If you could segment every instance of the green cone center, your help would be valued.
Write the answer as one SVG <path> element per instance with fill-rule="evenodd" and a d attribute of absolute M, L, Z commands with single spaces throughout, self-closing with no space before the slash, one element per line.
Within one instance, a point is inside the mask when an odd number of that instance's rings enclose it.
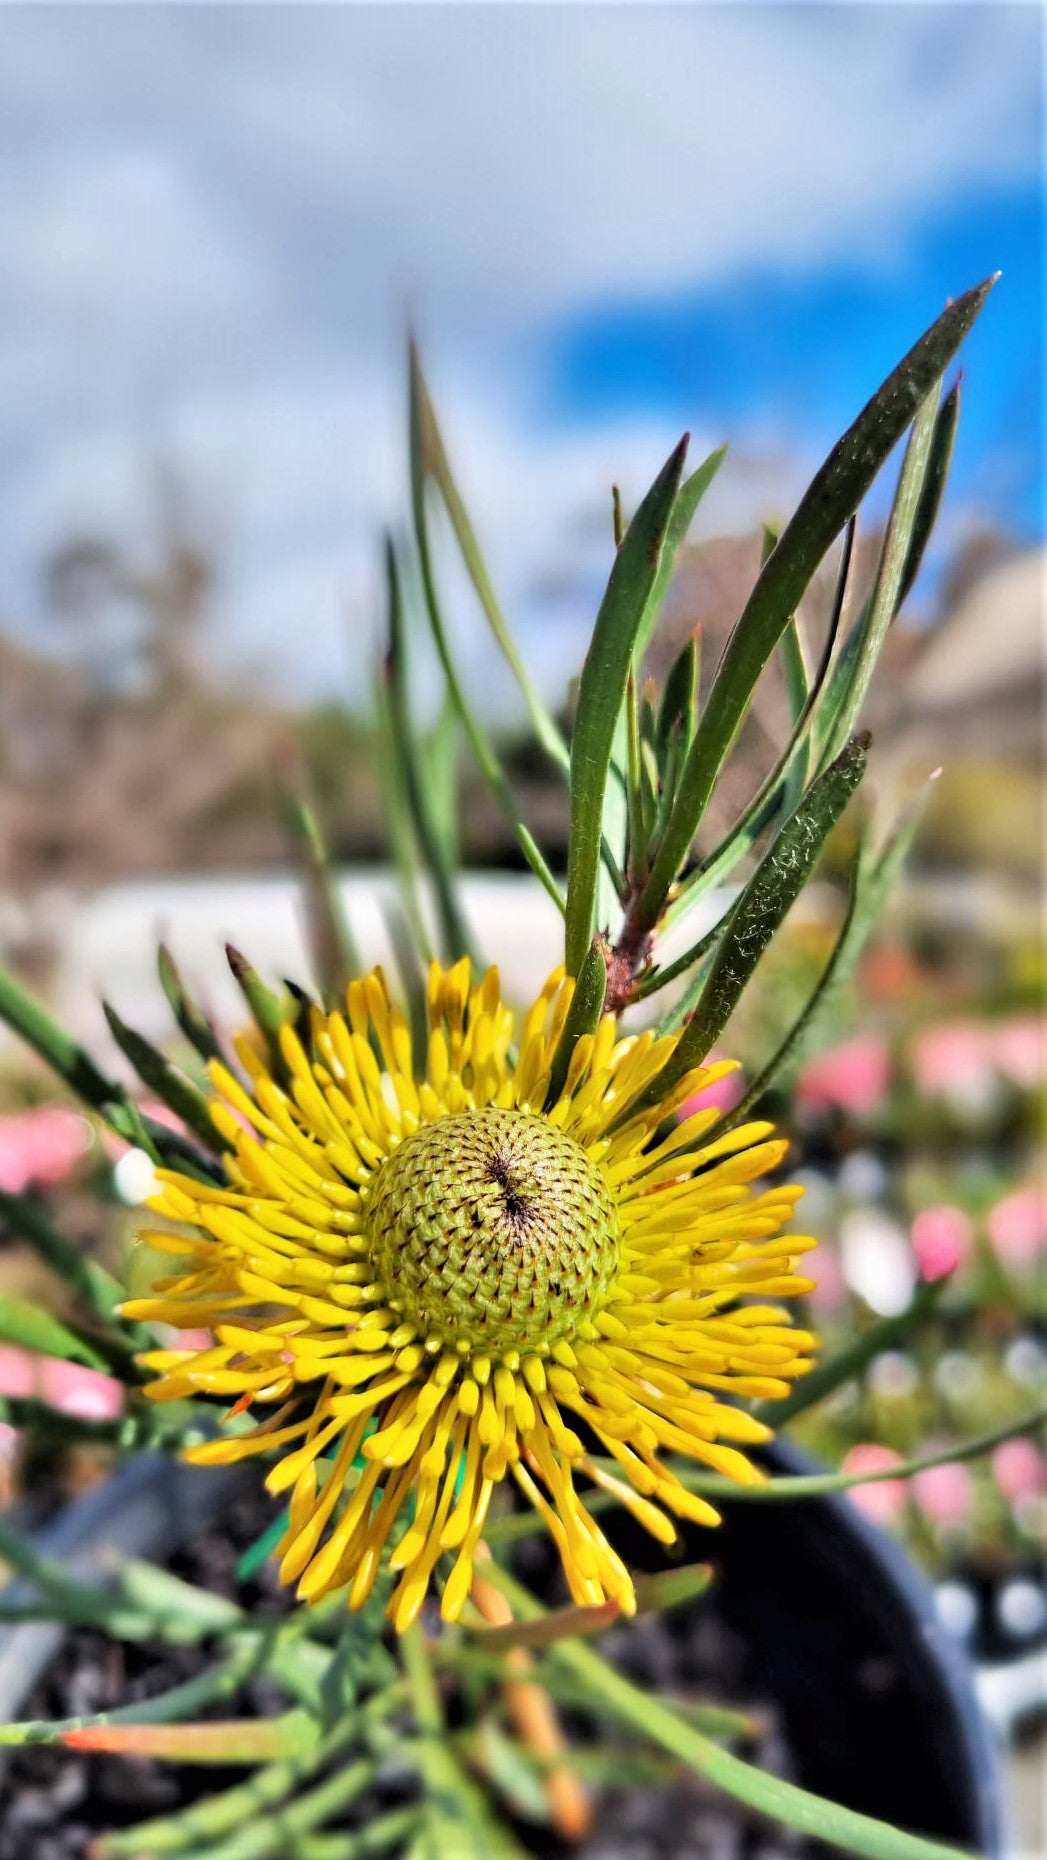
<path fill-rule="evenodd" d="M 577 1142 L 541 1117 L 527 1112 L 489 1107 L 453 1115 L 419 1128 L 401 1142 L 376 1175 L 368 1193 L 366 1217 L 376 1275 L 397 1311 L 426 1335 L 482 1351 L 527 1350 L 566 1335 L 600 1304 L 615 1276 L 619 1259 L 619 1224 L 614 1198 L 605 1176 Z"/>

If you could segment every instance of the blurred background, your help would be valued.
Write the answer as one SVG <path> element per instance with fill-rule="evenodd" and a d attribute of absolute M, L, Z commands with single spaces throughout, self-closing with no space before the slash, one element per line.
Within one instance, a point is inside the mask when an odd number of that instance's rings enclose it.
<path fill-rule="evenodd" d="M 850 997 L 839 1000 L 788 1104 L 819 1252 L 817 1317 L 831 1334 L 903 1308 L 929 1259 L 961 1262 L 922 1351 L 885 1356 L 807 1436 L 825 1456 L 912 1453 L 1007 1418 L 1047 1386 L 1047 1218 L 1042 1167 L 1041 710 L 1044 568 L 1041 9 L 1031 5 L 515 7 L 10 7 L 0 24 L 0 956 L 103 1052 L 102 992 L 152 1038 L 170 1037 L 153 955 L 158 930 L 218 1016 L 234 1011 L 223 937 L 278 975 L 305 973 L 297 906 L 271 783 L 274 752 L 290 741 L 340 866 L 366 951 L 380 953 L 384 820 L 370 737 L 371 694 L 382 633 L 379 533 L 407 513 L 404 335 L 414 323 L 457 472 L 507 612 L 543 693 L 563 707 L 611 560 L 610 483 L 632 504 L 685 426 L 699 455 L 729 439 L 729 458 L 700 512 L 649 668 L 658 677 L 695 623 L 711 670 L 759 563 L 758 523 L 783 519 L 831 442 L 948 297 L 998 268 L 1004 276 L 964 353 L 963 407 L 952 481 L 934 548 L 889 646 L 872 705 L 875 786 L 886 808 L 943 765 L 909 874 Z M 875 1485 L 867 1499 L 934 1572 L 948 1623 L 995 1668 L 1043 1646 L 1047 1459 L 1029 1442 L 915 1488 Z M 0 1045 L 0 1189 L 37 1195 L 87 1244 L 119 1245 L 138 1180 L 6 1038 Z M 556 915 L 517 872 L 513 845 L 464 757 L 457 769 L 471 910 L 521 996 L 556 958 Z M 556 865 L 566 844 L 563 794 L 525 738 L 513 688 L 466 586 L 447 559 L 448 606 L 471 684 L 507 747 L 526 816 Z M 841 906 L 842 844 L 763 973 L 729 1044 L 755 1070 L 822 964 Z M 730 813 L 756 786 L 782 722 L 772 680 L 719 802 Z M 0 1271 L 10 1289 L 34 1290 L 33 1265 L 0 1237 Z M 440 686 L 423 650 L 415 698 L 423 722 L 436 719 Z M 40 1370 L 3 1347 L 0 1386 L 11 1394 Z M 859 581 L 874 560 L 884 485 L 859 540 Z M 83 1378 L 67 1400 L 104 1404 L 107 1394 Z M 113 1231 L 96 1232 L 101 1181 Z"/>

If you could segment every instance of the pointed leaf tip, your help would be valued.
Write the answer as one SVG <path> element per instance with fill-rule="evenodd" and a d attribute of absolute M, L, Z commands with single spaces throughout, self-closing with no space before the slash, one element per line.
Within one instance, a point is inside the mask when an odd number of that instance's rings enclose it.
<path fill-rule="evenodd" d="M 224 946 L 227 960 L 234 977 L 239 980 L 250 971 L 250 965 L 247 960 L 235 946 L 228 942 Z"/>

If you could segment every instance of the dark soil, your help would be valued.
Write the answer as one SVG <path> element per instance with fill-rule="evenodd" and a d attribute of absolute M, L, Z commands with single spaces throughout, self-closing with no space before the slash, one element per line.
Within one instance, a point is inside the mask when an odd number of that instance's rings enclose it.
<path fill-rule="evenodd" d="M 954 1773 L 933 1698 L 907 1689 L 904 1642 L 893 1648 L 856 1594 L 845 1637 L 837 1591 L 854 1576 L 834 1566 L 839 1547 L 829 1543 L 827 1563 L 798 1553 L 795 1505 L 773 1509 L 738 1506 L 722 1533 L 692 1532 L 683 1549 L 686 1561 L 726 1552 L 711 1599 L 615 1629 L 602 1638 L 599 1649 L 637 1682 L 659 1696 L 742 1706 L 757 1718 L 759 1735 L 741 1755 L 848 1804 L 939 1836 L 973 1840 L 964 1805 L 969 1779 Z M 245 1772 L 26 1747 L 6 1754 L 0 1772 L 0 1860 L 86 1860 L 92 1836 L 176 1809 L 241 1779 Z M 827 1850 L 768 1824 L 709 1791 L 697 1776 L 681 1770 L 654 1781 L 594 1790 L 594 1830 L 581 1852 L 587 1860 L 809 1860 Z M 159 1693 L 199 1672 L 209 1659 L 207 1647 L 117 1646 L 95 1633 L 75 1633 L 23 1710 L 26 1717 L 55 1718 L 102 1710 Z M 252 1491 L 227 1505 L 220 1526 L 203 1531 L 171 1560 L 175 1573 L 271 1614 L 289 1607 L 270 1563 L 246 1589 L 235 1581 L 236 1557 L 268 1524 L 273 1508 L 262 1493 Z M 535 1536 L 518 1545 L 516 1568 L 533 1589 L 553 1602 L 564 1599 L 557 1561 L 545 1537 Z M 407 1799 L 412 1784 L 390 1769 L 337 1827 L 356 1827 Z M 286 1701 L 266 1683 L 252 1683 L 213 1712 L 217 1716 L 273 1715 Z M 580 1747 L 617 1734 L 574 1708 L 563 1713 L 568 1731 Z M 626 1523 L 617 1533 L 622 1550 L 638 1566 L 657 1567 L 660 1552 Z M 532 1853 L 550 1860 L 573 1853 L 546 1830 L 520 1825 L 517 1833 Z M 627 1760 L 631 1734 L 618 1733 Z M 447 1699 L 452 1724 L 458 1701 Z"/>

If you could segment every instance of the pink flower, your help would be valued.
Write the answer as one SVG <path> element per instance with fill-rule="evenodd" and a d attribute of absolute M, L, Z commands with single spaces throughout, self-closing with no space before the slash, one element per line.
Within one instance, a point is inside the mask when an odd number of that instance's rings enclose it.
<path fill-rule="evenodd" d="M 33 1398 L 64 1413 L 87 1419 L 111 1419 L 122 1411 L 125 1390 L 117 1380 L 94 1370 L 14 1346 L 0 1346 L 0 1396 Z"/>
<path fill-rule="evenodd" d="M 916 1084 L 922 1092 L 933 1095 L 942 1094 L 950 1096 L 973 1089 L 978 1092 L 990 1082 L 993 1070 L 990 1038 L 985 1027 L 975 1022 L 954 1022 L 925 1030 L 916 1039 L 912 1052 L 912 1067 Z"/>
<path fill-rule="evenodd" d="M 1023 1090 L 1036 1089 L 1047 1072 L 1047 1022 L 1035 1016 L 1021 1016 L 998 1024 L 990 1021 L 956 1021 L 925 1030 L 916 1038 L 912 1053 L 913 1072 L 918 1087 L 924 1092 L 955 1097 L 984 1091 L 994 1078 L 1002 1077 Z"/>
<path fill-rule="evenodd" d="M 943 1204 L 930 1207 L 919 1213 L 912 1222 L 911 1237 L 921 1277 L 928 1282 L 934 1282 L 954 1272 L 968 1258 L 972 1236 L 971 1222 L 962 1209 Z"/>
<path fill-rule="evenodd" d="M 739 1067 L 731 1072 L 715 1080 L 688 1098 L 679 1109 L 678 1116 L 681 1121 L 702 1110 L 714 1109 L 723 1112 L 728 1112 L 734 1109 L 744 1095 L 745 1083 L 744 1075 Z M 717 1063 L 719 1056 L 712 1052 L 705 1063 L 712 1065 Z"/>
<path fill-rule="evenodd" d="M 10 1193 L 20 1193 L 31 1187 L 48 1188 L 58 1186 L 73 1174 L 88 1150 L 91 1139 L 90 1127 L 84 1117 L 62 1106 L 43 1106 L 0 1118 L 0 1187 Z"/>
<path fill-rule="evenodd" d="M 1007 1264 L 1020 1266 L 1032 1263 L 1047 1245 L 1047 1191 L 1043 1184 L 1032 1183 L 1011 1192 L 991 1209 L 987 1218 L 988 1231 L 993 1245 L 1001 1259 Z"/>
<path fill-rule="evenodd" d="M 995 1030 L 993 1045 L 994 1055 L 998 1068 L 1010 1082 L 1022 1089 L 1035 1090 L 1047 1074 L 1047 1021 L 1034 1016 L 1023 1016 L 1000 1024 Z"/>
<path fill-rule="evenodd" d="M 907 1495 L 905 1480 L 884 1480 L 851 1488 L 849 1495 L 853 1502 L 871 1521 L 887 1527 L 898 1521 L 905 1508 Z M 901 1463 L 900 1457 L 894 1450 L 874 1442 L 857 1444 L 848 1451 L 842 1462 L 842 1471 L 849 1475 L 879 1472 Z"/>
<path fill-rule="evenodd" d="M 887 1088 L 889 1072 L 889 1055 L 886 1042 L 878 1036 L 870 1034 L 855 1037 L 815 1057 L 804 1068 L 798 1083 L 798 1097 L 801 1104 L 812 1110 L 839 1109 L 858 1117 L 868 1114 L 882 1101 Z"/>
<path fill-rule="evenodd" d="M 1001 1443 L 992 1456 L 992 1468 L 996 1483 L 1003 1496 L 1013 1503 L 1025 1497 L 1037 1495 L 1047 1490 L 1047 1458 L 1030 1438 L 1019 1437 Z"/>
<path fill-rule="evenodd" d="M 18 1119 L 5 1117 L 0 1123 L 0 1189 L 12 1194 L 21 1194 L 29 1185 L 27 1161 L 18 1131 Z"/>
<path fill-rule="evenodd" d="M 944 1528 L 954 1528 L 964 1523 L 969 1515 L 972 1491 L 971 1475 L 966 1465 L 960 1462 L 929 1468 L 914 1476 L 913 1483 L 914 1496 L 920 1508 L 931 1523 Z"/>
<path fill-rule="evenodd" d="M 819 1314 L 828 1314 L 840 1309 L 847 1299 L 847 1288 L 838 1256 L 833 1248 L 823 1243 L 805 1263 L 805 1274 L 814 1281 L 815 1289 L 809 1296 L 812 1308 Z"/>

